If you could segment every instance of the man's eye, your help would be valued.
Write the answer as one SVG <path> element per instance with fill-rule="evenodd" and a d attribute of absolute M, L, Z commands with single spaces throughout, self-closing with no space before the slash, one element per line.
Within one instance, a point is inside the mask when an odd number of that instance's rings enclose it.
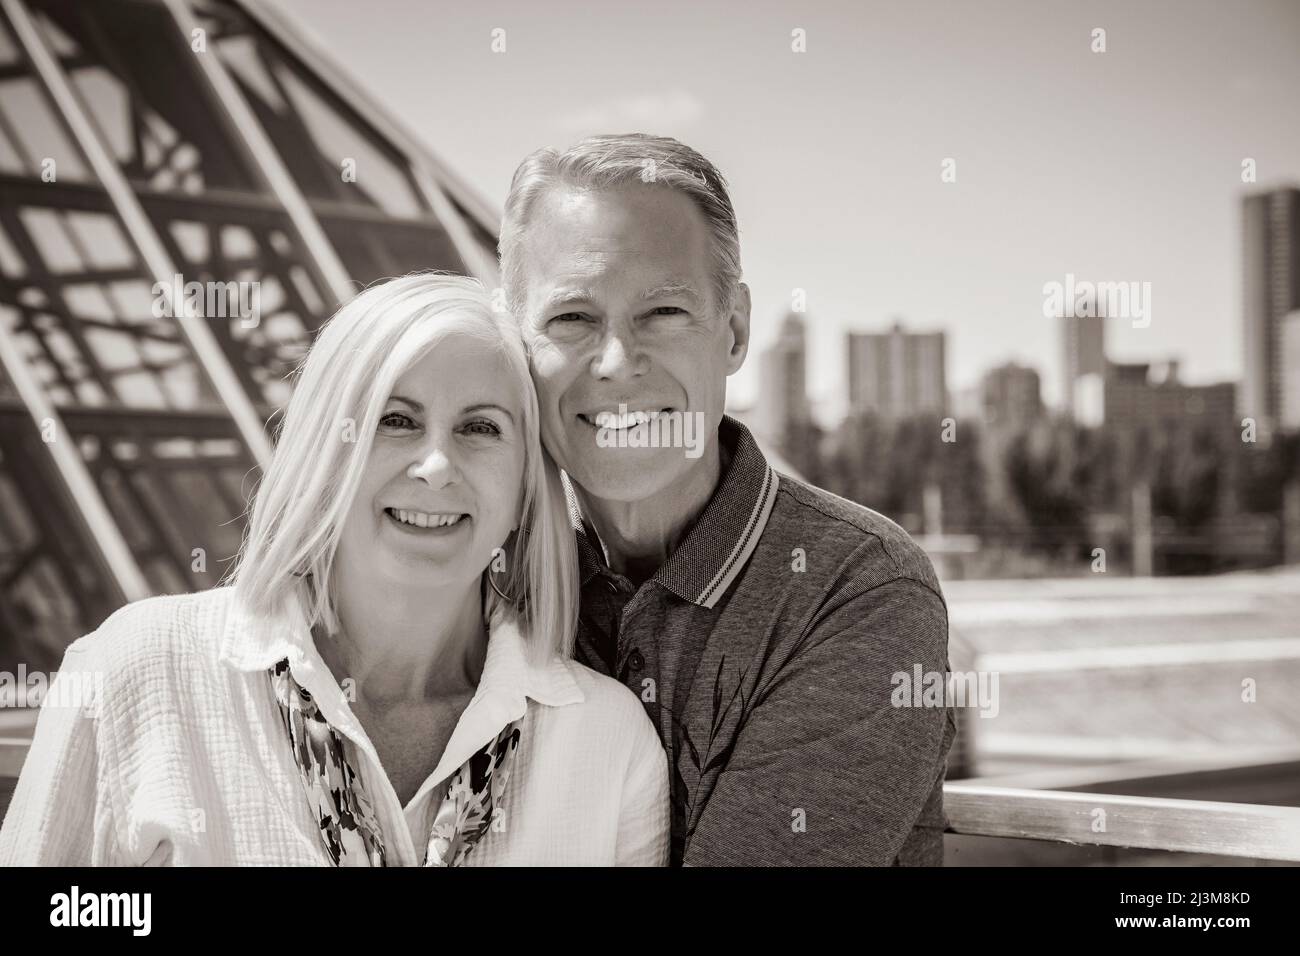
<path fill-rule="evenodd" d="M 670 306 L 659 307 L 651 311 L 651 315 L 682 315 L 686 314 L 685 310 L 679 307 Z"/>
<path fill-rule="evenodd" d="M 395 428 L 405 428 L 414 427 L 414 421 L 408 416 L 399 412 L 388 412 L 380 420 L 380 426 Z"/>
<path fill-rule="evenodd" d="M 487 435 L 501 435 L 501 430 L 494 422 L 484 419 L 468 423 L 464 428 L 474 434 Z"/>

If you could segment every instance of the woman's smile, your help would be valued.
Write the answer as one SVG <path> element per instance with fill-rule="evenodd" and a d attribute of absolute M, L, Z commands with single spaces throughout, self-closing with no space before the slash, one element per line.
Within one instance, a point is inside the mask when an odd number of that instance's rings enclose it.
<path fill-rule="evenodd" d="M 449 536 L 469 526 L 471 519 L 469 515 L 462 513 L 434 512 L 423 512 L 404 509 L 384 508 L 383 512 L 390 523 L 404 533 L 421 536 Z"/>

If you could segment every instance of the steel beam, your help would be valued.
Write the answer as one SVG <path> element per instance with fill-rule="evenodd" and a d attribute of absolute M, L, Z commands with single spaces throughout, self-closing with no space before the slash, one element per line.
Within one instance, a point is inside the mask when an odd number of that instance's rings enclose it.
<path fill-rule="evenodd" d="M 43 441 L 72 500 L 79 511 L 105 568 L 127 602 L 150 596 L 152 592 L 132 553 L 74 444 L 73 437 L 64 424 L 59 413 L 32 374 L 19 347 L 6 322 L 0 317 L 0 363 L 10 378 L 38 432 L 53 427 L 53 441 Z"/>
<path fill-rule="evenodd" d="M 357 288 L 269 137 L 262 128 L 254 113 L 223 65 L 215 49 L 194 55 L 200 74 L 225 114 L 227 125 L 243 147 L 247 156 L 259 171 L 289 216 L 319 274 L 340 306 L 355 295 Z M 182 42 L 188 47 L 194 32 L 201 28 L 184 0 L 161 0 L 172 15 Z"/>
<path fill-rule="evenodd" d="M 173 277 L 180 273 L 154 229 L 131 186 L 105 146 L 59 64 L 49 50 L 21 0 L 0 0 L 0 4 L 42 83 L 111 200 L 124 228 L 134 243 L 150 276 L 159 284 L 182 331 L 216 393 L 232 417 L 247 448 L 263 469 L 270 463 L 273 447 L 260 418 L 204 317 L 190 314 L 185 302 L 172 302 Z"/>

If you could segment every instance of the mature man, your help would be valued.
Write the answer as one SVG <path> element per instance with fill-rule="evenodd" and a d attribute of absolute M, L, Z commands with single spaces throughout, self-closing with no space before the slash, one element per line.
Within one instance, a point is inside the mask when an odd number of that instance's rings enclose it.
<path fill-rule="evenodd" d="M 750 345 L 750 292 L 741 279 L 737 222 L 724 180 L 704 156 L 672 139 L 637 134 L 589 138 L 563 153 L 540 149 L 519 165 L 507 200 L 499 250 L 507 297 L 531 348 L 546 447 L 567 474 L 569 502 L 579 548 L 582 591 L 577 653 L 581 661 L 622 681 L 642 698 L 667 750 L 673 779 L 673 861 L 690 865 L 920 865 L 942 863 L 942 782 L 956 723 L 949 705 L 895 707 L 890 696 L 903 675 L 947 673 L 947 610 L 929 561 L 901 528 L 879 514 L 771 469 L 747 429 L 724 413 L 726 379 L 740 368 Z"/>

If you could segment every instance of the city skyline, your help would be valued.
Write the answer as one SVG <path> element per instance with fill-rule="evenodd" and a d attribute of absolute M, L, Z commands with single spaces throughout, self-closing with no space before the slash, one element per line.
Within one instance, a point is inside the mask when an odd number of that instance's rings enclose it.
<path fill-rule="evenodd" d="M 1243 305 L 1240 328 L 1246 360 L 1240 377 L 1212 382 L 1187 382 L 1180 376 L 1183 354 L 1168 353 L 1118 359 L 1108 351 L 1108 323 L 1149 320 L 1150 290 L 1122 283 L 1076 285 L 1072 274 L 1043 306 L 1059 330 L 1061 387 L 1054 401 L 1044 401 L 1041 366 L 1011 358 L 982 370 L 977 384 L 958 388 L 947 387 L 946 330 L 916 332 L 896 318 L 888 332 L 845 332 L 847 357 L 846 412 L 834 420 L 818 419 L 824 427 L 835 427 L 848 413 L 873 412 L 893 417 L 926 413 L 987 418 L 991 405 L 990 391 L 1004 393 L 1001 402 L 1023 407 L 1030 382 L 1021 372 L 1032 372 L 1033 404 L 1056 409 L 1082 425 L 1095 426 L 1110 422 L 1114 414 L 1129 421 L 1154 403 L 1164 416 L 1181 414 L 1227 421 L 1233 410 L 1265 433 L 1300 427 L 1300 188 L 1287 186 L 1243 196 L 1242 267 Z M 758 416 L 774 436 L 783 434 L 792 376 L 785 368 L 797 360 L 799 385 L 805 381 L 806 323 L 794 310 L 784 318 L 780 339 L 761 353 Z M 796 400 L 806 409 L 808 395 L 801 393 Z M 1207 405 L 1216 411 L 1205 417 Z"/>

